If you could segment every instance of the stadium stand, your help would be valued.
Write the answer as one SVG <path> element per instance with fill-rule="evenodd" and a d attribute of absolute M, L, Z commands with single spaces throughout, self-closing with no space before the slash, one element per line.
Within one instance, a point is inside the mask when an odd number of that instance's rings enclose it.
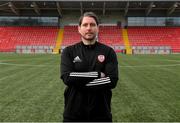
<path fill-rule="evenodd" d="M 133 46 L 170 46 L 172 51 L 172 52 L 176 53 L 180 51 L 180 36 L 179 38 L 180 32 L 180 28 L 178 27 L 129 27 L 128 30 L 128 36 L 132 47 Z"/>
<path fill-rule="evenodd" d="M 58 53 L 61 45 L 61 49 L 66 46 L 76 43 L 80 40 L 80 36 L 77 30 L 77 26 L 65 26 L 64 29 L 58 29 L 58 27 L 0 27 L 0 51 L 3 52 L 15 52 L 17 46 L 51 46 L 55 47 L 54 49 L 54 53 Z M 125 46 L 126 49 L 133 47 L 144 46 L 142 47 L 151 46 L 155 46 L 153 47 L 160 46 L 169 46 L 171 49 L 173 53 L 179 53 L 180 51 L 180 28 L 178 27 L 130 27 L 126 30 L 121 28 L 117 26 L 100 26 L 100 32 L 99 30 L 98 40 L 101 42 L 113 47 L 118 46 Z M 122 52 L 119 48 L 114 51 L 118 52 Z M 131 52 L 127 53 L 131 55 Z M 127 35 L 125 32 L 127 31 Z"/>
<path fill-rule="evenodd" d="M 64 33 L 63 37 L 62 46 L 65 46 L 73 44 L 78 42 L 79 40 L 80 42 L 80 36 L 78 32 L 78 27 L 76 26 L 64 26 Z"/>
<path fill-rule="evenodd" d="M 0 51 L 3 52 L 15 52 L 16 48 L 16 46 L 55 46 L 58 30 L 58 28 L 56 27 L 0 27 Z"/>
<path fill-rule="evenodd" d="M 99 41 L 108 45 L 124 45 L 122 35 L 122 29 L 120 27 L 116 26 L 100 26 L 98 38 L 99 38 Z"/>

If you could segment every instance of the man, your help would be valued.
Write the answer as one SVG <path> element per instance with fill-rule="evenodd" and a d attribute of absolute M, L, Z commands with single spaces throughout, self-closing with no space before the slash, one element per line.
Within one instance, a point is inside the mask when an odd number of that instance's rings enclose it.
<path fill-rule="evenodd" d="M 112 122 L 111 105 L 111 100 L 112 94 L 111 89 L 115 88 L 118 80 L 118 63 L 116 55 L 113 49 L 97 41 L 97 36 L 99 29 L 98 24 L 99 24 L 97 16 L 91 12 L 86 12 L 80 17 L 79 22 L 78 30 L 81 35 L 81 41 L 78 43 L 68 47 L 63 50 L 61 57 L 61 77 L 63 81 L 67 86 L 64 94 L 65 100 L 65 104 L 63 118 L 63 122 L 82 122 L 80 121 L 87 122 Z"/>

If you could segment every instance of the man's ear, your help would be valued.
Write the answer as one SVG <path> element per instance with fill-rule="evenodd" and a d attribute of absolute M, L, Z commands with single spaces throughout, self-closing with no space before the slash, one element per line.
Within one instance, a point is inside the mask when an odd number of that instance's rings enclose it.
<path fill-rule="evenodd" d="M 80 28 L 82 27 L 78 26 L 78 31 L 81 35 L 81 31 Z"/>

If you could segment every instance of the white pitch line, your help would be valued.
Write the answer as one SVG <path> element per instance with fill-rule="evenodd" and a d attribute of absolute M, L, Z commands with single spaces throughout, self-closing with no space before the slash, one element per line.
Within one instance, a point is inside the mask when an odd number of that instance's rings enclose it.
<path fill-rule="evenodd" d="M 19 66 L 29 66 L 34 67 L 32 66 L 37 67 L 41 67 L 50 66 L 48 65 L 37 65 L 25 64 L 21 64 L 9 63 L 4 63 L 0 62 L 0 65 L 6 65 Z M 51 66 L 52 66 L 52 65 L 51 64 Z"/>
<path fill-rule="evenodd" d="M 180 62 L 180 60 L 171 60 L 167 59 L 164 61 L 171 61 Z"/>
<path fill-rule="evenodd" d="M 133 65 L 135 66 L 128 65 L 120 66 L 122 65 L 117 66 L 121 68 L 122 67 L 169 67 L 180 66 L 180 64 L 168 64 L 166 65 L 138 65 L 140 66 Z"/>
<path fill-rule="evenodd" d="M 128 67 L 126 68 L 131 67 L 138 67 L 136 68 L 141 67 L 169 67 L 180 66 L 180 64 L 168 64 L 164 65 L 120 65 L 117 67 Z M 0 62 L 0 65 L 6 65 L 19 66 L 25 66 L 38 67 L 42 67 L 53 66 L 55 65 L 38 65 L 26 64 L 22 64 L 8 63 L 4 63 Z"/>

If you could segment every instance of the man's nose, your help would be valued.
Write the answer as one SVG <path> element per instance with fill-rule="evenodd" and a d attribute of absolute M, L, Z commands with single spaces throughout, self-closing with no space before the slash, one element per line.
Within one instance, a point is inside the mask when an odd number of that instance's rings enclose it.
<path fill-rule="evenodd" d="M 87 29 L 91 29 L 91 25 L 89 25 L 88 24 Z"/>

